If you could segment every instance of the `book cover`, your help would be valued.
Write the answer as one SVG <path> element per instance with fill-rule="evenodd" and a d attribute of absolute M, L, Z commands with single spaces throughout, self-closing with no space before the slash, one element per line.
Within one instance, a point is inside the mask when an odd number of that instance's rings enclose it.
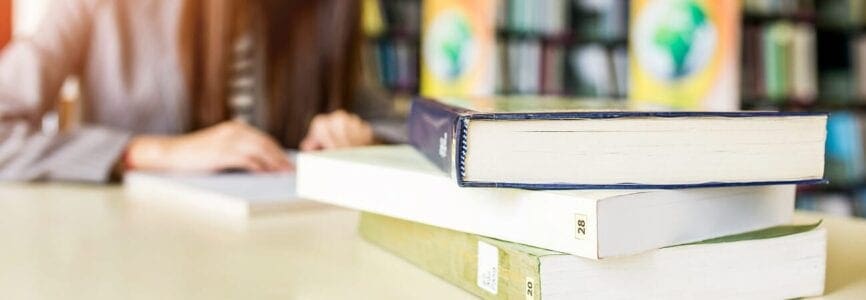
<path fill-rule="evenodd" d="M 453 174 L 457 169 L 454 164 L 460 154 L 455 152 L 458 140 L 464 140 L 461 125 L 468 116 L 480 111 L 503 112 L 534 111 L 549 111 L 601 109 L 620 109 L 625 108 L 608 102 L 600 101 L 584 101 L 551 97 L 541 98 L 509 97 L 477 97 L 465 98 L 449 97 L 443 98 L 439 101 L 418 97 L 413 99 L 407 124 L 409 135 L 410 143 L 444 171 Z"/>
<path fill-rule="evenodd" d="M 682 0 L 637 0 L 631 2 L 630 23 L 630 89 L 629 99 L 641 107 L 659 107 L 663 109 L 731 111 L 739 109 L 738 68 L 740 10 L 738 1 Z"/>
<path fill-rule="evenodd" d="M 429 96 L 451 96 L 492 95 L 495 88 L 495 22 L 496 0 L 467 1 L 453 0 L 429 0 L 423 2 L 422 25 L 421 94 Z"/>
<path fill-rule="evenodd" d="M 823 291 L 826 245 L 826 232 L 815 224 L 781 226 L 685 245 L 666 248 L 636 256 L 602 261 L 587 260 L 548 250 L 369 213 L 362 213 L 358 231 L 364 239 L 469 292 L 484 299 L 561 299 L 644 298 L 651 294 L 653 298 L 789 298 L 820 295 Z"/>

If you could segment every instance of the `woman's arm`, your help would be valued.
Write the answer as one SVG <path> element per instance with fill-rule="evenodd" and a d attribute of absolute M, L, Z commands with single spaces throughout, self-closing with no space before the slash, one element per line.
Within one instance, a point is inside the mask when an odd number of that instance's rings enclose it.
<path fill-rule="evenodd" d="M 137 136 L 129 144 L 125 160 L 129 167 L 135 169 L 161 171 L 216 171 L 228 169 L 240 169 L 257 172 L 274 172 L 291 170 L 293 167 L 276 141 L 264 133 L 244 123 L 235 121 L 228 121 L 193 133 L 177 136 Z"/>
<path fill-rule="evenodd" d="M 348 113 L 342 110 L 338 110 L 334 112 L 326 114 L 320 114 L 314 117 L 311 123 L 307 134 L 300 144 L 300 150 L 304 151 L 333 149 L 374 144 L 375 141 L 372 129 L 370 125 L 355 114 Z"/>
<path fill-rule="evenodd" d="M 52 2 L 48 13 L 36 33 L 31 38 L 14 40 L 0 55 L 0 180 L 54 180 L 103 181 L 107 180 L 111 169 L 123 150 L 129 137 L 128 133 L 107 128 L 85 127 L 68 134 L 43 134 L 39 125 L 44 114 L 54 108 L 60 86 L 67 77 L 80 69 L 89 38 L 93 13 L 100 0 L 58 0 Z"/>
<path fill-rule="evenodd" d="M 128 168 L 161 171 L 217 171 L 227 169 L 240 169 L 257 172 L 274 172 L 292 170 L 293 166 L 287 159 L 285 154 L 273 138 L 243 122 L 229 121 L 189 134 L 178 136 L 137 136 L 130 141 L 124 161 Z M 372 128 L 356 115 L 339 110 L 331 113 L 317 115 L 311 122 L 309 132 L 299 147 L 304 151 L 333 149 L 374 144 Z"/>

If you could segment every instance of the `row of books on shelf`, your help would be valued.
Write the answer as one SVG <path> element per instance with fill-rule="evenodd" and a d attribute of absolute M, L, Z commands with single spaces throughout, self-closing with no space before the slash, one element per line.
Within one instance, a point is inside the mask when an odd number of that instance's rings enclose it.
<path fill-rule="evenodd" d="M 485 64 L 474 61 L 495 55 L 494 72 L 469 72 L 485 78 L 473 81 L 492 82 L 495 87 L 485 86 L 483 94 L 536 94 L 614 97 L 625 97 L 628 91 L 629 73 L 626 39 L 628 28 L 628 1 L 558 0 L 533 1 L 510 0 L 493 2 L 489 5 L 473 4 L 468 6 L 495 9 L 496 20 L 492 34 L 496 38 L 475 40 L 496 45 L 475 45 L 475 49 L 496 49 L 491 53 L 483 52 L 480 58 L 469 55 L 462 60 L 472 60 L 468 64 Z M 817 3 L 809 0 L 788 1 L 766 0 L 743 1 L 745 20 L 742 32 L 742 95 L 750 108 L 777 107 L 791 102 L 801 105 L 812 105 L 819 99 L 823 102 L 859 102 L 866 99 L 866 38 L 856 35 L 842 42 L 847 53 L 840 52 L 835 48 L 817 49 L 816 27 L 826 19 L 858 19 L 862 1 L 829 1 Z M 369 77 L 387 89 L 411 92 L 418 91 L 421 65 L 421 33 L 422 21 L 431 22 L 437 17 L 436 9 L 446 12 L 453 8 L 467 5 L 436 1 L 426 4 L 416 0 L 365 0 L 376 5 L 365 5 L 365 20 L 378 18 L 377 26 L 364 26 L 379 28 L 368 42 L 365 68 Z M 845 66 L 839 67 L 834 63 L 818 65 L 817 51 L 839 53 Z M 478 20 L 487 14 L 463 8 L 469 19 Z M 424 19 L 423 9 L 433 8 L 428 18 Z M 375 14 L 368 18 L 367 7 L 374 7 Z M 832 44 L 837 42 L 826 40 L 822 44 Z"/>
<path fill-rule="evenodd" d="M 823 72 L 821 81 L 822 97 L 837 104 L 850 104 L 859 105 L 866 102 L 866 33 L 866 2 L 857 0 L 828 0 L 816 2 L 819 15 L 818 24 L 820 36 L 819 52 L 834 54 L 820 57 L 822 61 Z"/>
<path fill-rule="evenodd" d="M 371 40 L 367 42 L 362 50 L 363 59 L 363 63 L 362 67 L 365 80 L 369 80 L 370 86 L 376 86 L 385 88 L 394 91 L 401 91 L 412 93 L 418 90 L 418 80 L 419 76 L 418 69 L 418 59 L 419 55 L 417 43 L 409 39 L 397 38 L 392 39 L 383 39 Z"/>
<path fill-rule="evenodd" d="M 390 1 L 384 1 L 382 6 L 383 10 L 383 14 L 386 24 L 389 24 L 389 30 L 393 32 L 403 32 L 411 35 L 415 35 L 420 31 L 420 27 L 421 9 L 421 0 L 392 0 Z"/>
<path fill-rule="evenodd" d="M 569 32 L 569 9 L 570 1 L 560 0 L 505 0 L 503 1 L 496 1 L 496 19 L 497 27 L 504 30 L 523 33 L 530 33 L 555 36 L 564 34 Z"/>
<path fill-rule="evenodd" d="M 495 76 L 496 91 L 501 94 L 577 95 L 587 97 L 622 98 L 628 93 L 628 57 L 625 45 L 611 45 L 591 43 L 570 46 L 562 43 L 545 41 L 538 39 L 513 39 L 497 41 Z"/>
<path fill-rule="evenodd" d="M 363 238 L 484 299 L 671 298 L 796 298 L 823 294 L 826 258 L 826 232 L 816 224 L 791 225 L 796 183 L 815 183 L 822 180 L 825 114 L 754 112 L 708 113 L 662 112 L 581 112 L 568 107 L 576 102 L 541 103 L 513 105 L 505 100 L 432 100 L 415 98 L 408 121 L 411 145 L 380 146 L 299 154 L 297 192 L 303 197 L 362 211 L 359 232 Z M 558 112 L 538 112 L 540 108 L 559 107 Z"/>
<path fill-rule="evenodd" d="M 816 25 L 819 31 L 819 51 L 822 55 L 819 60 L 821 67 L 821 76 L 820 80 L 821 100 L 835 106 L 858 105 L 866 102 L 866 37 L 862 34 L 866 26 L 866 2 L 858 0 L 823 0 L 815 2 L 817 14 Z"/>
<path fill-rule="evenodd" d="M 622 98 L 628 93 L 628 57 L 625 45 L 586 44 L 571 46 L 556 42 L 546 42 L 540 39 L 514 39 L 497 41 L 494 77 L 496 93 L 508 94 L 576 95 L 589 97 Z M 417 44 L 407 39 L 389 39 L 385 40 L 371 40 L 365 45 L 363 62 L 364 78 L 376 86 L 380 86 L 390 90 L 412 92 L 418 90 L 418 62 L 419 56 Z"/>
<path fill-rule="evenodd" d="M 421 22 L 421 0 L 364 0 L 362 10 L 362 23 L 366 39 L 362 46 L 362 70 L 366 86 L 410 94 L 417 92 L 419 83 L 418 79 L 420 26 Z"/>
<path fill-rule="evenodd" d="M 749 16 L 761 17 L 762 16 L 771 17 L 775 16 L 786 17 L 800 17 L 806 19 L 814 18 L 815 12 L 815 8 L 813 0 L 744 0 L 742 3 L 744 12 Z"/>
<path fill-rule="evenodd" d="M 780 107 L 789 103 L 795 106 L 818 104 L 827 107 L 844 107 L 850 105 L 858 105 L 866 100 L 866 39 L 860 32 L 866 28 L 866 2 L 858 0 L 833 0 L 821 1 L 803 0 L 791 1 L 769 0 L 750 0 L 742 3 L 745 14 L 743 31 L 742 72 L 742 93 L 747 108 Z"/>
<path fill-rule="evenodd" d="M 847 111 L 839 111 L 831 114 L 827 124 L 826 171 L 827 177 L 833 186 L 845 188 L 854 187 L 866 183 L 866 152 L 864 152 L 864 134 L 866 134 L 866 115 Z"/>
<path fill-rule="evenodd" d="M 744 98 L 750 100 L 769 101 L 776 104 L 783 104 L 788 101 L 794 101 L 800 104 L 810 104 L 814 102 L 818 93 L 818 86 L 816 54 L 816 35 L 814 25 L 810 23 L 785 21 L 776 21 L 754 24 L 745 24 L 743 29 L 742 74 L 742 93 Z"/>
<path fill-rule="evenodd" d="M 502 1 L 493 1 L 496 19 L 496 27 L 499 31 L 525 35 L 544 36 L 553 38 L 574 35 L 587 39 L 618 40 L 625 39 L 627 31 L 628 1 L 624 0 L 603 1 L 589 0 L 504 0 Z M 422 9 L 420 0 L 365 0 L 363 20 L 368 36 L 377 36 L 384 34 L 413 36 L 420 32 Z"/>
<path fill-rule="evenodd" d="M 491 82 L 491 85 L 482 84 L 484 93 L 566 95 L 613 98 L 626 96 L 628 80 L 628 59 L 625 42 L 627 9 L 625 1 L 569 1 L 565 0 L 525 1 L 494 1 L 474 3 L 450 3 L 446 1 L 433 1 L 420 5 L 421 1 L 404 0 L 394 1 L 366 0 L 376 13 L 364 17 L 378 22 L 365 22 L 365 28 L 380 28 L 369 33 L 364 52 L 364 72 L 369 83 L 393 91 L 416 92 L 421 84 L 434 86 L 421 91 L 438 91 L 434 84 L 426 84 L 418 70 L 426 63 L 436 70 L 437 64 L 449 64 L 448 70 L 459 70 L 462 77 L 446 79 L 449 85 L 460 85 L 454 82 L 473 82 L 461 85 L 480 86 L 476 82 Z M 424 42 L 419 33 L 423 15 L 427 27 L 434 27 L 433 23 L 446 21 L 455 26 L 462 21 L 448 19 L 448 12 L 459 11 L 471 20 L 470 35 L 472 47 L 478 54 L 466 49 L 460 50 L 454 61 L 435 60 L 428 62 L 421 61 L 421 47 Z M 490 15 L 476 10 L 494 9 L 498 22 L 487 29 L 481 20 Z M 458 42 L 458 47 L 470 47 Z M 422 14 L 425 8 L 429 16 Z M 487 69 L 488 63 L 494 67 Z"/>
<path fill-rule="evenodd" d="M 576 34 L 584 39 L 593 40 L 622 41 L 626 40 L 628 33 L 629 1 L 625 0 L 611 0 L 607 1 L 587 0 L 574 1 L 576 6 L 573 15 L 572 27 L 576 29 Z"/>
<path fill-rule="evenodd" d="M 866 27 L 866 2 L 859 0 L 816 0 L 816 5 L 817 15 L 820 26 L 842 29 L 856 29 Z"/>
<path fill-rule="evenodd" d="M 862 30 L 866 24 L 866 2 L 859 0 L 744 0 L 743 9 L 747 16 L 754 19 L 775 21 L 783 19 L 810 22 L 820 28 L 838 31 L 856 32 Z"/>
<path fill-rule="evenodd" d="M 627 1 L 623 0 L 602 1 L 586 0 L 578 0 L 574 1 L 566 0 L 504 0 L 496 2 L 496 26 L 499 32 L 504 32 L 519 35 L 530 35 L 557 38 L 577 37 L 581 39 L 604 40 L 624 40 L 627 33 L 627 18 L 628 14 Z"/>
<path fill-rule="evenodd" d="M 821 88 L 822 100 L 836 104 L 859 104 L 866 103 L 866 34 L 850 35 L 845 34 L 841 35 L 835 35 L 835 40 L 827 39 L 826 43 L 838 43 L 835 47 L 827 50 L 837 52 L 839 56 L 844 56 L 840 59 L 836 59 L 837 62 L 822 71 Z M 844 63 L 838 63 L 841 59 Z"/>

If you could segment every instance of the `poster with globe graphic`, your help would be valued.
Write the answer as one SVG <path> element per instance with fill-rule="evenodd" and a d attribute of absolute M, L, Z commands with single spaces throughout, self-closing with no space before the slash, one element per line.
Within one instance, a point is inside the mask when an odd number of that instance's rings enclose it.
<path fill-rule="evenodd" d="M 637 108 L 685 110 L 726 111 L 739 109 L 738 51 L 739 47 L 739 1 L 695 0 L 634 0 L 631 7 L 629 48 L 630 52 L 630 100 Z"/>
<path fill-rule="evenodd" d="M 424 0 L 423 4 L 422 27 L 421 94 L 428 97 L 488 96 L 493 94 L 494 90 L 495 6 L 497 0 L 477 0 L 473 1 L 453 0 Z"/>

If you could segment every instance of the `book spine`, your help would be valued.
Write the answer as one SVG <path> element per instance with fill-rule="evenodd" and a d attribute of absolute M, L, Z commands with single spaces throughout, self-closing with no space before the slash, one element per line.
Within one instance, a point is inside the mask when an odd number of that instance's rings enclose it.
<path fill-rule="evenodd" d="M 463 116 L 470 111 L 420 97 L 416 97 L 413 101 L 407 123 L 410 144 L 441 169 L 450 174 L 455 174 L 455 159 L 459 153 L 455 153 L 456 143 L 462 132 L 459 127 L 463 121 Z"/>
<path fill-rule="evenodd" d="M 510 247 L 499 247 L 502 242 L 479 236 L 403 220 L 369 213 L 361 213 L 359 233 L 366 240 L 453 284 L 483 299 L 541 299 L 540 264 L 538 256 Z"/>

